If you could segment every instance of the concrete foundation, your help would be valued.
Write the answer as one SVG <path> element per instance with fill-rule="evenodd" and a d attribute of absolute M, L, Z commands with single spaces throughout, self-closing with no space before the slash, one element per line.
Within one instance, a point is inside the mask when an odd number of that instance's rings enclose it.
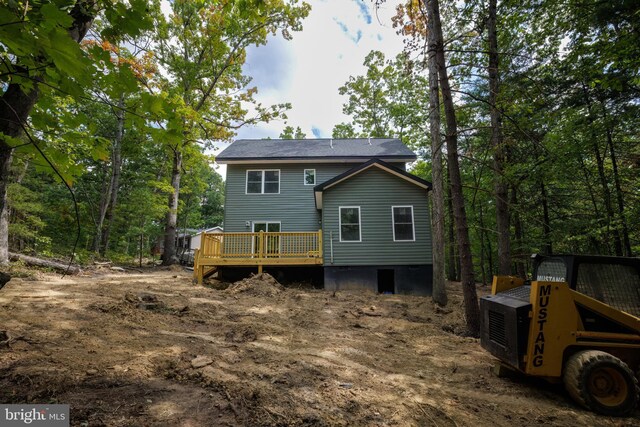
<path fill-rule="evenodd" d="M 326 290 L 367 290 L 379 293 L 388 293 L 430 296 L 432 292 L 432 265 L 416 265 L 414 266 L 358 266 L 324 267 L 324 286 Z"/>

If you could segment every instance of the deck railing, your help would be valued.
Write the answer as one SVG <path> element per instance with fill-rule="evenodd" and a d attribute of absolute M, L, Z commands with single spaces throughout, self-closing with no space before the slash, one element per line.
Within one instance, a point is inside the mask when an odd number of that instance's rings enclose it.
<path fill-rule="evenodd" d="M 202 282 L 202 276 L 206 274 L 205 270 L 222 265 L 233 266 L 257 266 L 260 273 L 264 265 L 322 265 L 322 231 L 314 232 L 249 232 L 227 233 L 206 233 L 202 235 L 201 248 L 195 252 L 194 267 L 194 274 L 198 280 Z"/>

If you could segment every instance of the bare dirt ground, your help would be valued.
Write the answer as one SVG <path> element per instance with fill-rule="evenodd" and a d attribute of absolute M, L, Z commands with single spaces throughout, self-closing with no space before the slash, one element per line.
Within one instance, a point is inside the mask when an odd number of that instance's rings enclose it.
<path fill-rule="evenodd" d="M 13 279 L 0 292 L 0 403 L 70 403 L 72 426 L 532 426 L 640 426 L 640 415 L 623 419 L 596 416 L 575 406 L 561 387 L 523 378 L 498 378 L 490 371 L 495 360 L 480 347 L 478 340 L 459 335 L 463 328 L 461 297 L 452 286 L 448 309 L 437 309 L 429 298 L 342 292 L 333 293 L 301 287 L 283 287 L 268 276 L 234 284 L 225 289 L 214 281 L 211 288 L 193 285 L 189 271 L 158 269 L 136 274 L 93 271 L 80 276 L 39 275 L 38 280 Z"/>

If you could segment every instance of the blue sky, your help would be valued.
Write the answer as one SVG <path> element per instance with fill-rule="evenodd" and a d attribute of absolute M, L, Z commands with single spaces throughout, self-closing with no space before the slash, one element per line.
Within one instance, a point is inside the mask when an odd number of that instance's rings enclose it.
<path fill-rule="evenodd" d="M 264 105 L 286 102 L 293 104 L 285 124 L 282 120 L 255 126 L 243 127 L 238 134 L 238 138 L 276 138 L 287 124 L 301 127 L 308 137 L 330 137 L 334 125 L 349 119 L 341 113 L 346 98 L 338 94 L 338 88 L 346 82 L 351 75 L 361 75 L 364 71 L 363 62 L 366 55 L 373 49 L 383 51 L 388 58 L 392 58 L 403 49 L 402 40 L 392 27 L 391 22 L 398 0 L 389 0 L 376 12 L 371 0 L 306 0 L 312 7 L 309 17 L 303 22 L 303 32 L 293 33 L 292 41 L 284 41 L 281 36 L 271 37 L 266 45 L 249 49 L 245 69 L 246 74 L 253 78 L 252 84 L 258 87 L 257 99 Z"/>

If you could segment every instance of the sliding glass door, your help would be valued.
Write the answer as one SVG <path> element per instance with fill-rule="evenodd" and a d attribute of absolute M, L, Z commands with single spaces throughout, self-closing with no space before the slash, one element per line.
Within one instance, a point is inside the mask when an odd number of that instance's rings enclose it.
<path fill-rule="evenodd" d="M 262 250 L 264 256 L 277 256 L 280 252 L 280 236 L 276 235 L 265 235 Z M 253 232 L 257 233 L 261 231 L 270 233 L 275 232 L 275 233 L 280 232 L 281 223 L 279 222 L 257 221 L 253 223 Z M 259 255 L 260 249 L 259 244 L 260 240 L 260 236 L 254 236 L 253 251 L 255 255 Z"/>

